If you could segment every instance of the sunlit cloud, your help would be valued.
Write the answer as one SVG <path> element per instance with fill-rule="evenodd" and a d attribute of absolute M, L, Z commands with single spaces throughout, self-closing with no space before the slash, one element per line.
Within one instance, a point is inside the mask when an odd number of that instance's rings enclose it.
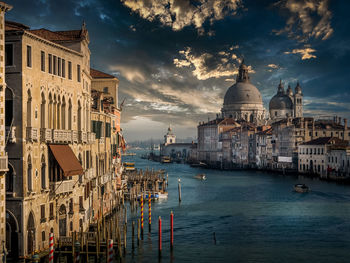
<path fill-rule="evenodd" d="M 289 15 L 286 24 L 284 28 L 275 32 L 279 35 L 285 33 L 290 37 L 298 40 L 302 42 L 306 42 L 311 38 L 326 40 L 332 35 L 334 30 L 331 25 L 332 12 L 329 9 L 329 0 L 282 0 L 284 1 L 279 1 L 276 5 L 282 9 L 287 11 Z"/>
<path fill-rule="evenodd" d="M 208 20 L 212 23 L 217 20 L 221 20 L 228 15 L 235 15 L 237 11 L 242 5 L 241 0 L 213 0 L 209 1 L 205 0 L 199 0 L 194 3 L 189 0 L 178 1 L 174 0 L 156 0 L 152 1 L 146 0 L 122 0 L 122 3 L 133 11 L 139 14 L 143 18 L 152 21 L 158 20 L 162 24 L 170 27 L 175 31 L 182 30 L 184 27 L 192 25 L 197 29 L 200 34 L 204 33 L 203 24 Z M 209 31 L 208 34 L 213 36 L 213 31 Z"/>
<path fill-rule="evenodd" d="M 302 49 L 294 49 L 291 51 L 287 51 L 283 53 L 286 54 L 300 54 L 302 60 L 308 60 L 306 59 L 316 58 L 316 55 L 312 54 L 312 53 L 316 52 L 316 50 L 309 47 L 306 47 Z"/>

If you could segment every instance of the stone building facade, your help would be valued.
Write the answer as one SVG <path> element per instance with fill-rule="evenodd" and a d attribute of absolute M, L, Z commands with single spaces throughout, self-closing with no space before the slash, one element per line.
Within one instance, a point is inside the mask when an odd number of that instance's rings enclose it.
<path fill-rule="evenodd" d="M 95 171 L 96 163 L 94 153 L 95 133 L 91 132 L 91 88 L 89 34 L 84 24 L 81 29 L 66 31 L 51 31 L 46 29 L 32 30 L 27 26 L 10 21 L 6 26 L 6 76 L 8 80 L 9 91 L 6 97 L 8 123 L 9 139 L 7 146 L 9 157 L 9 170 L 6 182 L 7 225 L 9 229 L 7 246 L 11 257 L 28 255 L 48 248 L 49 233 L 52 232 L 56 238 L 69 235 L 74 231 L 85 230 L 93 218 L 93 190 L 98 186 Z"/>
<path fill-rule="evenodd" d="M 6 110 L 5 106 L 7 85 L 6 86 L 5 69 L 5 13 L 11 9 L 12 7 L 3 2 L 0 2 L 0 262 L 3 262 L 3 257 L 7 254 L 5 242 L 7 233 L 6 230 L 6 192 L 5 177 L 8 170 L 8 157 L 7 153 L 5 149 L 7 140 L 7 135 L 5 132 Z"/>

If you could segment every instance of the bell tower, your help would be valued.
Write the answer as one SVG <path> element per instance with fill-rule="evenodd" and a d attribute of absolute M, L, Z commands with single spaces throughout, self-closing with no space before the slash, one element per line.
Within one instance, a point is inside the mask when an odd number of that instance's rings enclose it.
<path fill-rule="evenodd" d="M 169 124 L 168 130 L 166 135 L 164 135 L 164 145 L 167 145 L 172 144 L 176 142 L 176 136 L 172 133 L 172 129 L 170 125 Z"/>
<path fill-rule="evenodd" d="M 294 117 L 303 117 L 303 96 L 301 87 L 298 80 L 296 87 L 295 86 L 294 103 Z"/>

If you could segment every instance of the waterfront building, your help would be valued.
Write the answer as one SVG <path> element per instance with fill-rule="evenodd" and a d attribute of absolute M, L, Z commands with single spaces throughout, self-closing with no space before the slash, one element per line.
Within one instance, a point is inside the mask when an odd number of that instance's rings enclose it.
<path fill-rule="evenodd" d="M 183 162 L 188 160 L 193 157 L 193 151 L 194 143 L 177 143 L 176 140 L 176 136 L 173 132 L 171 127 L 169 125 L 167 132 L 164 136 L 164 141 L 160 146 L 160 153 L 161 157 L 170 157 L 171 161 Z"/>
<path fill-rule="evenodd" d="M 118 106 L 118 89 L 119 81 L 116 77 L 91 68 L 90 73 L 92 78 L 91 85 L 92 104 L 91 109 L 91 122 L 92 130 L 96 135 L 96 139 L 92 146 L 93 157 L 95 166 L 94 174 L 91 178 L 92 187 L 91 199 L 93 203 L 91 205 L 93 212 L 93 220 L 96 220 L 104 215 L 110 214 L 118 198 L 122 197 L 121 188 L 121 158 L 120 145 L 121 141 L 120 124 L 120 109 Z"/>
<path fill-rule="evenodd" d="M 266 120 L 266 113 L 265 109 L 263 105 L 262 98 L 260 92 L 250 81 L 249 72 L 249 68 L 244 64 L 243 60 L 240 66 L 238 74 L 236 79 L 236 83 L 229 88 L 225 94 L 223 106 L 221 111 L 224 118 L 232 118 L 237 121 L 238 120 L 243 120 L 257 124 L 263 124 Z"/>
<path fill-rule="evenodd" d="M 254 144 L 256 148 L 255 153 L 256 151 L 256 167 L 259 169 L 271 169 L 272 167 L 272 128 L 269 126 L 263 126 L 260 130 L 258 126 L 259 131 L 254 135 L 255 140 L 253 146 Z"/>
<path fill-rule="evenodd" d="M 292 89 L 289 85 L 287 90 L 285 91 L 281 80 L 278 86 L 277 90 L 277 94 L 273 96 L 269 103 L 269 107 L 270 117 L 273 120 L 277 120 L 286 118 L 291 117 L 303 117 L 303 97 L 302 90 L 298 81 L 297 86 L 296 84 L 294 95 Z"/>
<path fill-rule="evenodd" d="M 6 100 L 7 116 L 6 128 L 9 135 L 7 146 L 9 157 L 9 169 L 6 182 L 6 221 L 9 229 L 7 246 L 10 256 L 30 256 L 33 252 L 47 249 L 49 244 L 49 233 L 54 233 L 56 238 L 69 235 L 74 231 L 86 230 L 91 218 L 91 203 L 88 197 L 90 180 L 93 175 L 95 166 L 92 162 L 92 145 L 95 141 L 95 134 L 91 132 L 90 118 L 91 88 L 90 63 L 89 36 L 85 24 L 78 30 L 54 31 L 43 29 L 31 30 L 28 26 L 14 22 L 6 22 L 6 75 L 8 86 Z"/>
<path fill-rule="evenodd" d="M 7 252 L 5 243 L 7 234 L 6 219 L 6 181 L 5 176 L 7 176 L 8 166 L 8 155 L 5 148 L 8 136 L 5 132 L 5 126 L 7 119 L 6 110 L 6 106 L 5 102 L 7 98 L 8 90 L 5 74 L 5 66 L 6 62 L 5 55 L 5 13 L 13 8 L 9 5 L 3 2 L 0 2 L 0 262 L 4 262 L 3 260 L 6 256 Z"/>
<path fill-rule="evenodd" d="M 223 160 L 222 147 L 222 143 L 220 139 L 221 134 L 227 131 L 240 126 L 241 125 L 232 118 L 218 118 L 211 121 L 199 123 L 198 128 L 198 144 L 197 151 L 198 161 L 204 162 L 211 166 L 216 167 L 221 167 Z"/>
<path fill-rule="evenodd" d="M 334 172 L 340 173 L 342 169 L 347 170 L 348 159 L 347 156 L 347 150 L 349 143 L 341 139 L 334 137 L 322 137 L 303 143 L 298 146 L 298 172 L 303 173 L 313 174 L 317 174 L 323 177 L 327 177 L 331 171 L 336 171 Z"/>

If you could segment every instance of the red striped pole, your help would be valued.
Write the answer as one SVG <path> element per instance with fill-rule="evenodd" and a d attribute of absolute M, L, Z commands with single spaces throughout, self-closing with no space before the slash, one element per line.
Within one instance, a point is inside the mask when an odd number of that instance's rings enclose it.
<path fill-rule="evenodd" d="M 144 221 L 143 223 L 144 218 L 143 203 L 143 192 L 141 195 L 141 237 L 143 240 L 143 231 Z"/>
<path fill-rule="evenodd" d="M 49 236 L 49 263 L 53 263 L 54 261 L 54 237 L 53 233 L 50 233 Z"/>
<path fill-rule="evenodd" d="M 149 193 L 148 200 L 148 214 L 149 228 L 149 232 L 151 232 L 151 193 Z"/>
<path fill-rule="evenodd" d="M 158 221 L 159 225 L 158 223 L 159 227 L 159 232 L 158 236 L 159 240 L 158 239 L 159 243 L 158 241 L 159 254 L 161 253 L 162 249 L 162 223 L 160 215 Z"/>
<path fill-rule="evenodd" d="M 171 232 L 170 233 L 170 244 L 172 250 L 173 248 L 173 216 L 174 218 L 173 213 L 171 210 L 170 221 L 170 228 Z"/>
<path fill-rule="evenodd" d="M 108 255 L 108 262 L 111 263 L 113 260 L 113 241 L 111 238 L 108 242 L 108 252 L 109 250 Z"/>

